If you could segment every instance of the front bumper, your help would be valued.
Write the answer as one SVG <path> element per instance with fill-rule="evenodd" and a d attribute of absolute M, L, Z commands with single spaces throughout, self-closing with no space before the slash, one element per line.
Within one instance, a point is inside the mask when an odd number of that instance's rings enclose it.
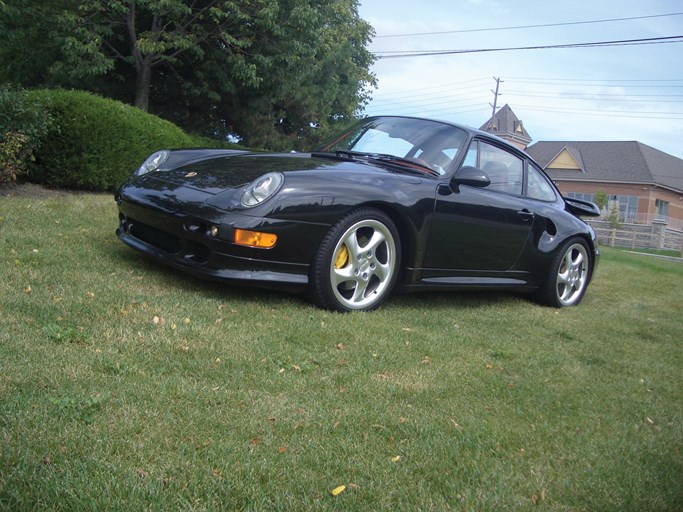
<path fill-rule="evenodd" d="M 142 204 L 125 197 L 118 197 L 119 226 L 116 232 L 119 239 L 131 247 L 162 263 L 201 278 L 297 292 L 305 290 L 308 285 L 309 268 L 316 249 L 329 226 L 321 224 L 255 217 L 226 212 L 210 207 L 195 208 L 182 212 L 147 204 Z M 278 235 L 278 241 L 275 247 L 268 249 L 245 247 L 234 243 L 235 228 L 264 231 Z"/>

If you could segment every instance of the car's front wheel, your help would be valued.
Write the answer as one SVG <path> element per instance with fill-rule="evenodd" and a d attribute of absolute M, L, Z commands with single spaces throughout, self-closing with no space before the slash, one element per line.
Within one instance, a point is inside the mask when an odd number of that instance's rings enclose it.
<path fill-rule="evenodd" d="M 368 311 L 379 307 L 390 293 L 396 281 L 401 250 L 399 237 L 395 225 L 389 217 L 381 211 L 371 208 L 362 208 L 352 212 L 334 225 L 324 238 L 315 256 L 311 274 L 310 294 L 313 301 L 322 308 L 345 312 L 350 311 Z"/>
<path fill-rule="evenodd" d="M 567 241 L 560 247 L 552 261 L 546 281 L 539 291 L 539 298 L 541 302 L 554 307 L 576 306 L 582 299 L 590 280 L 591 264 L 590 250 L 583 239 L 576 237 Z"/>

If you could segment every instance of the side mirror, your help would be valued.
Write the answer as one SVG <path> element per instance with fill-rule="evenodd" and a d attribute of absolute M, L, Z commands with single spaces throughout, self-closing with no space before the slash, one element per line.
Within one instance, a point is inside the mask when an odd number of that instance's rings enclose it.
<path fill-rule="evenodd" d="M 572 213 L 576 215 L 583 216 L 599 217 L 601 214 L 600 210 L 594 203 L 577 199 L 569 198 L 564 198 L 567 209 Z"/>
<path fill-rule="evenodd" d="M 465 185 L 473 187 L 482 188 L 488 186 L 491 182 L 488 176 L 480 169 L 470 166 L 466 166 L 461 168 L 456 172 L 451 181 L 451 185 L 454 190 L 458 191 L 460 185 Z"/>

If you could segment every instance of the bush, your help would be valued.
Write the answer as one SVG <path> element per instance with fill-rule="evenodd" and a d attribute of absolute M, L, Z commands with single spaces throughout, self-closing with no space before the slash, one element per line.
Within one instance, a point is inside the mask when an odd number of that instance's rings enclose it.
<path fill-rule="evenodd" d="M 13 88 L 3 84 L 0 88 L 0 183 L 16 181 L 17 177 L 26 173 L 29 163 L 34 157 L 34 151 L 41 139 L 48 130 L 51 122 L 51 117 L 42 102 L 30 97 L 22 90 Z"/>
<path fill-rule="evenodd" d="M 149 154 L 159 149 L 206 146 L 207 140 L 192 137 L 173 124 L 131 106 L 84 92 L 60 90 L 38 90 L 30 93 L 31 98 L 47 103 L 54 121 L 49 132 L 42 142 L 28 176 L 29 180 L 51 187 L 103 191 L 110 191 L 123 182 Z"/>

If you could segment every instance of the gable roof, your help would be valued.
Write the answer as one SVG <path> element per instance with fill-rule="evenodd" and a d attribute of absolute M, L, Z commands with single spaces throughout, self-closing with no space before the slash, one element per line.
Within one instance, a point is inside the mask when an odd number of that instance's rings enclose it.
<path fill-rule="evenodd" d="M 532 139 L 524 127 L 523 123 L 516 116 L 507 103 L 498 112 L 479 128 L 481 130 L 496 135 L 507 140 L 523 142 L 526 146 Z"/>
<path fill-rule="evenodd" d="M 571 170 L 585 171 L 580 153 L 574 148 L 569 148 L 565 146 L 555 157 L 551 159 L 546 168 L 548 169 Z"/>
<path fill-rule="evenodd" d="M 526 151 L 540 164 L 552 179 L 560 181 L 587 181 L 621 183 L 654 184 L 683 193 L 683 160 L 636 141 L 594 142 L 559 141 L 540 141 L 528 147 Z M 580 166 L 580 170 L 556 168 L 557 158 L 565 149 Z"/>

